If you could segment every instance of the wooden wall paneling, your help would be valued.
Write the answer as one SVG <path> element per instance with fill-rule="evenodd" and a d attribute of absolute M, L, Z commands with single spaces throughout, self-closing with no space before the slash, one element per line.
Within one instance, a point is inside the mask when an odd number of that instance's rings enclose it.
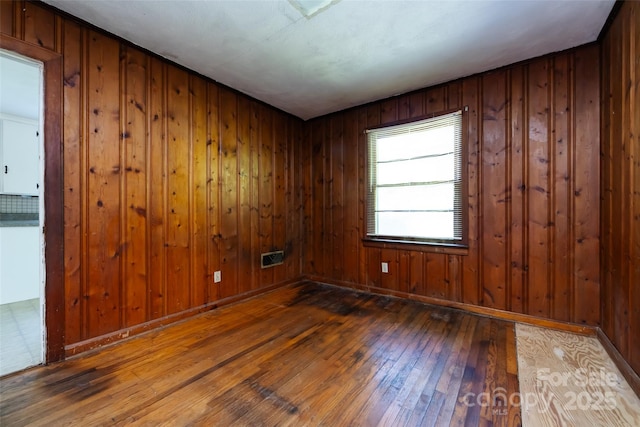
<path fill-rule="evenodd" d="M 554 57 L 552 70 L 553 76 L 552 98 L 553 112 L 551 131 L 551 148 L 550 153 L 552 161 L 550 165 L 552 169 L 551 190 L 551 221 L 553 225 L 551 239 L 551 259 L 553 260 L 550 285 L 552 293 L 550 301 L 551 317 L 563 321 L 571 321 L 572 294 L 571 287 L 572 246 L 571 242 L 572 230 L 570 219 L 571 168 L 572 148 L 570 129 L 574 126 L 571 122 L 572 114 L 569 96 L 571 92 L 570 88 L 573 83 L 572 68 L 573 56 L 569 54 L 559 54 Z"/>
<path fill-rule="evenodd" d="M 243 96 L 238 96 L 238 135 L 237 139 L 238 147 L 238 219 L 239 249 L 239 262 L 243 267 L 238 269 L 238 292 L 245 292 L 251 290 L 253 285 L 251 277 L 254 273 L 255 263 L 253 259 L 252 246 L 253 232 L 251 218 L 252 194 L 252 181 L 251 177 L 252 167 L 252 160 L 251 153 L 252 147 L 251 130 L 252 110 L 250 100 Z"/>
<path fill-rule="evenodd" d="M 148 279 L 147 274 L 147 151 L 147 66 L 148 56 L 136 49 L 123 47 L 121 54 L 123 95 L 120 101 L 123 103 L 120 135 L 122 147 L 121 154 L 121 163 L 124 167 L 122 183 L 122 194 L 121 207 L 123 244 L 121 257 L 122 261 L 121 271 L 123 287 L 123 325 L 127 327 L 145 322 L 147 318 Z"/>
<path fill-rule="evenodd" d="M 626 216 L 628 211 L 626 207 L 626 177 L 630 172 L 624 168 L 624 159 L 626 148 L 625 133 L 625 104 L 624 83 L 628 77 L 625 63 L 629 60 L 624 58 L 627 51 L 625 43 L 628 39 L 625 35 L 625 26 L 627 19 L 622 19 L 620 23 L 615 30 L 620 34 L 616 36 L 617 42 L 613 49 L 613 56 L 619 61 L 616 68 L 612 70 L 611 103 L 614 124 L 612 130 L 611 139 L 615 144 L 612 151 L 612 181 L 611 185 L 613 210 L 610 219 L 616 226 L 616 237 L 609 248 L 611 252 L 611 266 L 613 273 L 611 288 L 614 305 L 614 334 L 617 339 L 617 348 L 623 354 L 628 354 L 628 336 L 627 332 L 628 322 L 627 298 L 629 285 L 625 279 L 625 266 L 624 251 L 626 231 Z"/>
<path fill-rule="evenodd" d="M 220 285 L 220 296 L 224 298 L 237 293 L 238 263 L 238 191 L 237 120 L 237 93 L 222 87 L 219 94 L 220 113 L 221 166 L 220 164 L 221 200 L 220 206 L 221 214 L 220 224 L 221 240 L 221 265 L 222 281 Z M 261 233 L 265 232 L 261 228 Z"/>
<path fill-rule="evenodd" d="M 311 129 L 313 121 L 304 124 L 301 132 L 302 138 L 299 144 L 299 151 L 300 155 L 299 164 L 301 165 L 300 176 L 300 185 L 299 190 L 301 197 L 302 210 L 301 215 L 301 239 L 300 243 L 301 247 L 300 251 L 301 257 L 301 274 L 308 274 L 314 272 L 312 252 L 313 244 L 312 238 L 313 228 L 314 203 L 313 192 L 315 180 L 312 165 L 312 158 L 313 146 L 311 136 Z"/>
<path fill-rule="evenodd" d="M 191 75 L 190 79 L 191 155 L 191 174 L 189 186 L 192 190 L 190 203 L 191 231 L 191 279 L 192 287 L 190 307 L 198 307 L 204 305 L 207 301 L 208 288 L 213 286 L 213 278 L 208 271 L 209 261 L 207 246 L 209 231 L 209 226 L 207 181 L 209 176 L 208 171 L 208 140 L 207 117 L 208 107 L 207 84 L 204 79 Z"/>
<path fill-rule="evenodd" d="M 550 315 L 550 265 L 553 261 L 550 257 L 550 244 L 549 240 L 551 224 L 549 216 L 550 195 L 551 191 L 549 174 L 551 161 L 549 142 L 551 109 L 550 97 L 549 62 L 547 58 L 528 64 L 528 94 L 529 130 L 527 157 L 528 161 L 528 217 L 529 221 L 528 228 L 529 235 L 528 266 L 529 291 L 527 300 L 529 314 L 545 317 Z"/>
<path fill-rule="evenodd" d="M 23 8 L 24 24 L 23 31 L 24 35 L 22 37 L 24 41 L 30 42 L 55 51 L 56 43 L 56 18 L 54 13 L 48 9 L 43 8 L 35 2 L 25 1 Z"/>
<path fill-rule="evenodd" d="M 192 190 L 189 186 L 189 178 L 191 171 L 191 165 L 190 156 L 191 152 L 189 94 L 189 81 L 187 73 L 174 66 L 169 66 L 167 72 L 167 137 L 166 141 L 167 167 L 166 232 L 167 314 L 177 313 L 189 308 L 191 297 L 190 267 L 191 243 L 190 227 L 191 223 L 190 210 L 190 203 L 192 199 Z"/>
<path fill-rule="evenodd" d="M 528 161 L 525 155 L 527 151 L 526 144 L 528 135 L 525 117 L 526 112 L 524 103 L 525 95 L 525 67 L 521 66 L 511 68 L 509 73 L 510 89 L 510 97 L 509 108 L 510 126 L 508 138 L 509 176 L 510 181 L 507 216 L 509 229 L 508 252 L 510 260 L 509 269 L 509 284 L 507 305 L 511 311 L 521 313 L 525 312 L 525 300 L 526 296 L 525 285 L 527 281 L 526 262 L 527 220 L 526 197 L 528 185 L 526 178 L 526 173 L 528 169 Z"/>
<path fill-rule="evenodd" d="M 273 250 L 273 213 L 274 199 L 273 188 L 274 174 L 273 167 L 274 139 L 273 116 L 272 112 L 262 107 L 260 116 L 261 120 L 261 141 L 260 164 L 261 187 L 260 188 L 260 223 L 259 234 L 261 239 L 260 244 L 261 253 L 269 252 Z M 261 286 L 265 286 L 273 283 L 274 273 L 272 268 L 261 269 Z"/>
<path fill-rule="evenodd" d="M 451 110 L 463 107 L 462 102 L 462 83 L 459 79 L 458 81 L 452 82 L 447 85 L 447 103 L 445 107 L 446 110 Z"/>
<path fill-rule="evenodd" d="M 366 279 L 365 283 L 370 286 L 380 286 L 381 282 L 381 252 L 379 248 L 373 247 L 365 247 L 364 250 L 366 258 L 366 262 L 363 267 L 366 269 Z M 382 109 L 380 104 L 373 104 L 366 107 L 366 122 L 364 130 L 371 127 L 377 126 L 383 123 L 381 116 Z M 368 173 L 368 141 L 365 133 L 363 143 L 365 144 L 364 151 L 366 160 L 364 174 L 365 186 L 369 184 L 366 177 Z M 363 197 L 366 202 L 366 188 Z M 367 231 L 366 228 L 363 233 L 363 238 Z M 365 220 L 366 218 L 366 204 L 365 207 Z"/>
<path fill-rule="evenodd" d="M 85 301 L 83 287 L 84 259 L 87 253 L 83 251 L 83 220 L 82 199 L 83 189 L 84 151 L 87 147 L 82 145 L 83 125 L 83 98 L 86 94 L 83 90 L 82 81 L 87 79 L 82 74 L 83 30 L 75 23 L 66 22 L 64 28 L 63 95 L 63 115 L 65 119 L 63 123 L 63 153 L 65 164 L 72 164 L 77 166 L 64 168 L 64 207 L 65 211 L 64 234 L 65 278 L 65 299 L 66 315 L 65 334 L 67 341 L 76 342 L 81 341 Z M 12 2 L 0 2 L 3 6 Z"/>
<path fill-rule="evenodd" d="M 481 232 L 480 225 L 480 178 L 481 152 L 480 139 L 482 122 L 481 117 L 481 85 L 478 76 L 462 80 L 462 105 L 468 107 L 467 116 L 468 127 L 465 133 L 467 154 L 467 170 L 468 192 L 467 198 L 468 202 L 468 254 L 463 257 L 462 274 L 462 302 L 470 304 L 479 304 L 481 299 L 480 292 L 479 280 L 480 269 L 479 265 L 480 237 Z"/>
<path fill-rule="evenodd" d="M 442 85 L 436 87 L 427 89 L 425 93 L 425 104 L 426 114 L 433 114 L 441 112 L 445 110 L 447 105 L 447 100 L 446 85 Z"/>
<path fill-rule="evenodd" d="M 368 163 L 367 154 L 367 136 L 364 132 L 367 126 L 369 116 L 367 107 L 361 107 L 356 109 L 357 121 L 357 131 L 358 173 L 357 178 L 354 177 L 350 179 L 357 179 L 358 191 L 358 210 L 359 238 L 363 238 L 366 234 L 366 209 L 365 200 L 367 189 L 367 167 Z M 358 243 L 358 283 L 367 283 L 367 275 L 366 264 L 368 250 L 362 246 L 360 240 Z"/>
<path fill-rule="evenodd" d="M 302 121 L 254 101 L 239 106 L 237 94 L 96 30 L 90 29 L 38 2 L 1 2 L 0 32 L 40 46 L 43 51 L 62 53 L 61 68 L 59 107 L 52 110 L 63 115 L 60 150 L 66 160 L 61 185 L 64 189 L 64 221 L 58 221 L 64 241 L 63 265 L 65 313 L 70 321 L 63 323 L 67 351 L 74 352 L 80 342 L 86 349 L 103 339 L 112 340 L 127 328 L 162 319 L 256 287 L 260 279 L 259 252 L 261 178 L 277 171 L 266 197 L 276 198 L 265 213 L 275 225 L 268 228 L 270 247 L 288 246 L 300 236 L 300 220 L 294 203 L 300 203 L 299 183 L 300 169 L 291 167 L 301 146 Z M 275 118 L 267 131 L 271 165 L 266 173 L 259 168 L 263 137 L 261 117 Z M 278 271 L 276 280 L 283 281 L 300 275 L 300 247 L 298 261 L 290 260 Z M 209 284 L 215 270 L 224 269 L 222 285 Z M 251 251 L 248 262 L 237 255 L 248 246 Z M 240 226 L 252 238 L 241 243 Z M 238 158 L 238 128 L 241 136 L 243 155 Z M 244 276 L 241 290 L 235 275 L 241 270 Z M 236 174 L 248 168 L 247 173 L 243 178 Z M 49 164 L 48 177 L 56 175 Z"/>
<path fill-rule="evenodd" d="M 461 261 L 460 256 L 456 255 L 448 255 L 447 258 L 448 263 L 447 266 L 447 275 L 446 282 L 448 286 L 448 292 L 447 299 L 452 301 L 461 302 L 461 269 L 462 265 Z"/>
<path fill-rule="evenodd" d="M 595 325 L 599 324 L 600 287 L 599 276 L 599 184 L 600 180 L 599 167 L 599 140 L 593 136 L 599 134 L 599 53 L 598 46 L 592 45 L 575 53 L 575 119 L 575 147 L 581 154 L 574 156 L 574 208 L 573 223 L 575 228 L 574 235 L 574 258 L 575 286 L 572 291 L 575 296 L 575 307 L 574 322 Z"/>
<path fill-rule="evenodd" d="M 301 215 L 303 211 L 302 206 L 300 186 L 301 178 L 301 157 L 300 153 L 301 139 L 301 130 L 298 124 L 290 120 L 286 120 L 287 132 L 287 144 L 286 157 L 284 162 L 285 170 L 285 186 L 286 198 L 285 203 L 286 209 L 285 213 L 286 239 L 285 250 L 286 256 L 285 261 L 286 277 L 298 277 L 302 274 L 301 267 L 301 247 L 305 244 L 303 240 L 303 234 L 301 233 L 302 219 Z"/>
<path fill-rule="evenodd" d="M 409 292 L 410 285 L 411 279 L 411 264 L 410 251 L 404 250 L 398 250 L 397 253 L 398 269 L 397 290 L 401 292 Z"/>
<path fill-rule="evenodd" d="M 447 280 L 447 273 L 448 255 L 436 253 L 425 253 L 424 258 L 424 267 L 425 271 L 423 276 L 425 283 L 425 295 L 431 297 L 441 299 L 447 299 L 449 292 Z"/>
<path fill-rule="evenodd" d="M 151 58 L 149 66 L 149 113 L 149 133 L 147 137 L 148 156 L 147 161 L 147 168 L 148 181 L 147 185 L 148 233 L 149 256 L 148 260 L 149 270 L 149 292 L 147 320 L 158 319 L 166 315 L 167 260 L 165 247 L 166 195 L 167 191 L 166 180 L 167 165 L 166 102 L 166 64 L 155 58 Z"/>
<path fill-rule="evenodd" d="M 344 256 L 345 250 L 344 246 L 345 234 L 344 220 L 345 210 L 345 199 L 348 195 L 345 194 L 344 187 L 344 152 L 346 140 L 343 136 L 344 131 L 343 126 L 343 114 L 335 114 L 329 119 L 330 133 L 330 137 L 331 141 L 329 145 L 331 162 L 330 177 L 331 183 L 330 187 L 331 203 L 330 209 L 331 215 L 331 230 L 329 250 L 331 256 L 329 257 L 332 271 L 332 276 L 340 280 L 344 280 L 344 269 L 349 266 L 344 265 Z"/>
<path fill-rule="evenodd" d="M 359 215 L 359 169 L 360 155 L 359 150 L 358 110 L 349 110 L 344 116 L 343 163 L 343 169 L 344 177 L 343 181 L 344 227 L 343 239 L 344 243 L 342 278 L 345 282 L 358 283 L 360 242 L 362 236 Z"/>
<path fill-rule="evenodd" d="M 288 135 L 284 114 L 276 111 L 273 115 L 273 125 L 274 129 L 272 146 L 273 150 L 273 160 L 272 164 L 273 202 L 272 211 L 273 213 L 272 250 L 286 250 L 286 243 L 287 239 L 286 230 L 286 191 L 285 187 L 286 181 L 285 176 L 286 170 L 285 165 Z M 273 273 L 272 283 L 280 283 L 285 280 L 286 274 L 286 267 L 284 264 L 272 267 Z"/>
<path fill-rule="evenodd" d="M 610 65 L 614 60 L 612 54 L 610 41 L 616 26 L 612 26 L 601 46 L 601 125 L 600 129 L 601 143 L 601 150 L 600 154 L 601 160 L 600 169 L 601 173 L 600 202 L 600 272 L 600 279 L 602 284 L 601 293 L 601 327 L 604 333 L 613 340 L 614 335 L 613 324 L 613 300 L 609 284 L 612 283 L 611 255 L 610 250 L 613 238 L 611 217 L 612 209 L 612 192 L 611 188 L 612 178 L 612 146 L 611 142 L 612 122 L 611 92 L 612 74 Z"/>
<path fill-rule="evenodd" d="M 207 243 L 209 281 L 213 282 L 214 271 L 221 271 L 222 262 L 221 257 L 222 240 L 221 219 L 222 215 L 221 200 L 221 180 L 222 146 L 220 137 L 221 135 L 219 86 L 208 82 L 207 87 L 208 112 L 207 129 L 208 136 L 207 145 L 207 177 L 208 199 L 207 203 L 208 235 Z M 207 302 L 212 302 L 221 298 L 221 282 L 208 286 Z"/>
<path fill-rule="evenodd" d="M 331 276 L 333 272 L 333 256 L 332 252 L 333 246 L 333 241 L 332 237 L 333 233 L 332 198 L 333 198 L 332 189 L 333 185 L 332 168 L 332 152 L 331 129 L 331 115 L 322 119 L 323 133 L 323 173 L 325 185 L 323 187 L 324 220 L 323 237 L 323 250 L 319 261 L 322 265 L 322 270 L 325 275 Z"/>
<path fill-rule="evenodd" d="M 383 288 L 393 290 L 398 290 L 399 288 L 398 281 L 399 283 L 399 268 L 398 249 L 380 249 L 380 262 L 386 262 L 388 265 L 388 273 L 383 273 L 379 262 L 377 267 L 380 272 L 380 286 Z"/>
<path fill-rule="evenodd" d="M 251 236 L 251 261 L 250 265 L 253 273 L 251 278 L 252 282 L 252 289 L 256 289 L 260 287 L 261 281 L 260 265 L 261 244 L 260 225 L 262 210 L 260 207 L 261 171 L 261 155 L 262 151 L 261 132 L 261 116 L 260 118 L 261 106 L 256 102 L 252 100 L 250 110 L 250 145 L 251 167 L 251 214 L 250 218 Z"/>
<path fill-rule="evenodd" d="M 424 262 L 425 253 L 416 251 L 408 251 L 409 265 L 408 267 L 409 271 L 409 281 L 407 287 L 407 292 L 415 294 L 425 295 Z"/>
<path fill-rule="evenodd" d="M 120 258 L 122 249 L 120 245 L 120 190 L 121 168 L 120 159 L 119 74 L 119 43 L 92 30 L 88 35 L 87 52 L 89 56 L 88 79 L 88 93 L 89 125 L 87 139 L 88 144 L 89 172 L 86 202 L 88 206 L 88 219 L 87 226 L 90 231 L 88 238 L 88 309 L 87 330 L 90 336 L 97 336 L 118 330 L 121 326 L 120 311 Z"/>
<path fill-rule="evenodd" d="M 640 132 L 640 112 L 638 108 L 640 69 L 637 58 L 640 44 L 640 9 L 636 2 L 624 2 L 603 39 L 601 47 L 601 114 L 602 123 L 601 172 L 602 180 L 600 208 L 601 216 L 601 237 L 600 242 L 601 270 L 600 274 L 602 307 L 601 306 L 602 327 L 608 338 L 636 372 L 640 374 L 640 345 L 635 338 L 640 327 L 640 234 L 638 224 L 640 220 L 639 161 L 640 143 L 637 137 Z M 576 178 L 576 215 L 580 217 L 580 226 L 576 231 L 576 261 L 578 271 L 575 286 L 585 287 L 591 283 L 589 265 L 584 264 L 581 255 L 588 250 L 592 239 L 585 235 L 592 219 L 585 216 L 586 203 L 583 192 L 578 193 L 580 184 Z M 576 81 L 580 74 L 593 72 L 581 66 L 589 59 L 587 54 L 576 59 Z M 578 310 L 576 301 L 576 316 L 578 320 L 591 314 Z M 589 101 L 592 97 L 584 93 L 575 103 Z M 586 289 L 592 293 L 596 289 L 592 285 Z M 581 180 L 587 179 L 585 175 L 580 175 Z"/>
<path fill-rule="evenodd" d="M 621 308 L 616 311 L 616 325 L 620 338 L 620 351 L 631 356 L 633 339 L 629 329 L 631 309 L 630 302 L 632 298 L 633 276 L 633 266 L 631 250 L 633 246 L 631 239 L 634 235 L 633 230 L 633 207 L 634 189 L 632 185 L 634 173 L 633 164 L 633 137 L 635 132 L 632 127 L 632 88 L 630 84 L 633 80 L 632 72 L 635 67 L 632 64 L 636 58 L 632 55 L 633 50 L 632 45 L 634 41 L 631 31 L 632 19 L 623 19 L 621 27 L 622 31 L 622 56 L 620 78 L 620 92 L 622 107 L 617 112 L 617 121 L 620 132 L 621 149 L 619 166 L 616 170 L 620 171 L 619 180 L 615 186 L 619 189 L 620 200 L 616 207 L 620 220 L 619 224 L 621 236 L 616 243 L 619 247 L 619 260 L 620 264 L 619 277 L 619 285 L 614 287 L 614 297 L 620 302 Z"/>
<path fill-rule="evenodd" d="M 14 30 L 14 8 L 17 4 L 16 2 L 6 1 L 0 1 L 0 33 L 10 36 L 15 37 Z"/>
<path fill-rule="evenodd" d="M 630 313 L 630 336 L 636 336 L 640 327 L 640 135 L 640 92 L 640 65 L 638 61 L 640 54 L 640 7 L 637 3 L 626 8 L 633 8 L 630 12 L 630 23 L 629 34 L 636 38 L 632 41 L 629 58 L 636 59 L 635 63 L 630 60 L 629 107 L 631 109 L 630 136 L 631 157 L 629 166 L 631 170 L 631 185 L 633 189 L 631 203 L 631 210 L 634 214 L 630 217 L 632 230 L 629 234 L 632 247 L 630 257 L 630 295 L 629 299 Z M 629 359 L 636 372 L 640 374 L 640 343 L 634 339 L 630 344 L 630 354 Z"/>
<path fill-rule="evenodd" d="M 317 275 L 324 275 L 324 236 L 326 232 L 326 228 L 325 217 L 326 213 L 324 187 L 325 183 L 324 132 L 323 120 L 317 119 L 311 122 L 311 155 L 312 159 L 311 163 L 312 173 L 312 204 L 313 210 L 311 228 L 312 232 L 311 243 L 311 250 L 308 254 L 311 260 L 311 273 Z"/>
<path fill-rule="evenodd" d="M 411 117 L 411 111 L 410 104 L 411 94 L 406 94 L 398 96 L 397 101 L 398 110 L 397 115 L 399 120 L 403 120 Z"/>
<path fill-rule="evenodd" d="M 507 237 L 506 220 L 506 203 L 507 192 L 505 175 L 506 155 L 506 112 L 507 106 L 506 73 L 503 69 L 483 75 L 483 102 L 482 149 L 482 180 L 480 186 L 481 210 L 481 218 L 483 222 L 481 244 L 480 248 L 482 259 L 480 271 L 483 289 L 481 304 L 492 308 L 505 309 L 506 295 L 505 287 L 506 277 L 504 266 L 506 258 L 506 241 Z"/>

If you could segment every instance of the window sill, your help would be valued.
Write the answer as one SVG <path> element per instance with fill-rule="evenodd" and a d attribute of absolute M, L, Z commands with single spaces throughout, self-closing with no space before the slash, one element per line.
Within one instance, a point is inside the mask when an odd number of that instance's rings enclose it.
<path fill-rule="evenodd" d="M 463 244 L 453 244 L 429 242 L 412 241 L 372 238 L 363 238 L 362 241 L 364 246 L 385 249 L 392 249 L 407 250 L 445 254 L 454 255 L 468 255 L 469 251 L 468 246 Z"/>

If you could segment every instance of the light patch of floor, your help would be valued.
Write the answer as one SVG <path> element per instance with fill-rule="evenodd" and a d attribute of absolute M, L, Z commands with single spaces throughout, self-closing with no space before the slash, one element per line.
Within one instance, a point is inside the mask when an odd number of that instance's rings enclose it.
<path fill-rule="evenodd" d="M 40 299 L 35 299 L 0 305 L 0 376 L 21 370 L 28 367 L 37 365 L 42 363 L 42 324 L 40 316 Z"/>
<path fill-rule="evenodd" d="M 521 399 L 522 421 L 523 427 L 556 426 L 640 426 L 640 400 L 630 387 L 597 338 L 546 329 L 516 323 L 517 356 Z"/>

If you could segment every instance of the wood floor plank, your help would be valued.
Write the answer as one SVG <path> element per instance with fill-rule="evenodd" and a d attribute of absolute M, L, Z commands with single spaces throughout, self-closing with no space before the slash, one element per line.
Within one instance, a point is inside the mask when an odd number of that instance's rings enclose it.
<path fill-rule="evenodd" d="M 495 414 L 481 413 L 481 408 L 467 406 L 461 396 L 472 392 L 478 394 L 489 387 L 500 386 L 515 394 L 519 388 L 517 374 L 514 370 L 515 340 L 511 323 L 396 298 L 368 294 L 321 284 L 307 283 L 287 287 L 205 313 L 98 350 L 82 354 L 66 361 L 0 378 L 0 425 L 203 425 L 330 425 L 475 425 L 482 422 L 501 423 Z M 519 419 L 519 407 L 509 408 L 509 419 Z"/>

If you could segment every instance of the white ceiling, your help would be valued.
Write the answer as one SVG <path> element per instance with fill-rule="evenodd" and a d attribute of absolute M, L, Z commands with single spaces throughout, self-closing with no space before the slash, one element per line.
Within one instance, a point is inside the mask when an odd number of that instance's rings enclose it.
<path fill-rule="evenodd" d="M 339 0 L 308 18 L 301 13 L 299 5 L 308 2 L 316 4 L 319 0 L 250 0 L 166 1 L 44 0 L 54 6 L 184 66 L 299 117 L 306 119 L 473 74 L 552 52 L 566 49 L 596 40 L 614 4 L 614 0 L 473 0 L 469 1 L 393 0 Z"/>

